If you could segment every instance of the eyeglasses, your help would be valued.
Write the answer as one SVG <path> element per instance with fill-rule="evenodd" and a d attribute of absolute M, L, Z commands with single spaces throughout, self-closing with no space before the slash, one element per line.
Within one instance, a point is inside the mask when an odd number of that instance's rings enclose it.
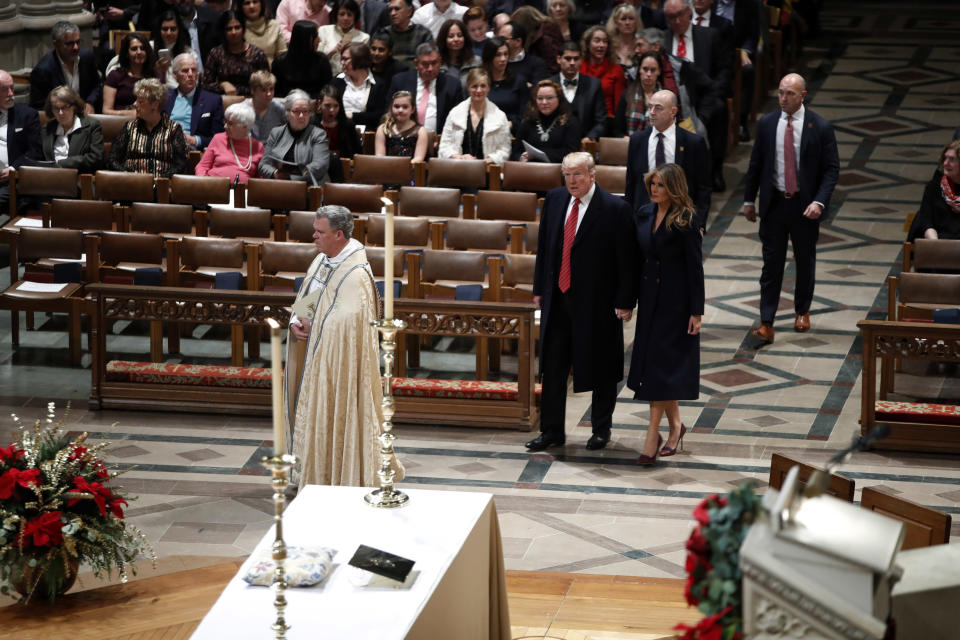
<path fill-rule="evenodd" d="M 66 112 L 74 109 L 74 105 L 55 106 L 51 105 L 51 111 L 55 113 L 66 113 Z"/>
<path fill-rule="evenodd" d="M 311 115 L 311 111 L 304 109 L 293 109 L 289 112 L 296 116 L 307 116 Z"/>

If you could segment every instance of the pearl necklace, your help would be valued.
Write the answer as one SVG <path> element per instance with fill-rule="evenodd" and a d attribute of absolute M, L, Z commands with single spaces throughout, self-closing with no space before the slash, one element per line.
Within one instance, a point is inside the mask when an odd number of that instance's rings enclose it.
<path fill-rule="evenodd" d="M 252 163 L 252 145 L 251 140 L 252 136 L 248 133 L 248 158 L 245 165 L 241 164 L 234 145 L 233 139 L 228 136 L 228 138 L 231 150 L 236 163 L 239 168 L 244 171 L 248 171 L 251 167 Z"/>

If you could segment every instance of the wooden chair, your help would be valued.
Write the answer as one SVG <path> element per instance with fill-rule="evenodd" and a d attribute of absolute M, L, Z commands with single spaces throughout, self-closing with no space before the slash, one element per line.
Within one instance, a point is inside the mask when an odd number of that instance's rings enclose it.
<path fill-rule="evenodd" d="M 378 214 L 382 211 L 383 203 L 381 199 L 385 194 L 381 185 L 346 183 L 329 183 L 323 186 L 322 197 L 323 205 L 341 205 L 349 209 L 354 215 L 354 226 L 353 237 L 364 243 L 366 233 L 366 219 L 371 214 Z"/>
<path fill-rule="evenodd" d="M 461 199 L 460 190 L 455 188 L 433 187 L 417 187 L 405 186 L 400 189 L 398 201 L 398 213 L 403 216 L 435 218 L 459 218 L 461 201 L 464 208 L 464 218 L 472 218 L 475 204 L 475 196 L 471 194 L 464 194 Z"/>
<path fill-rule="evenodd" d="M 96 241 L 98 252 L 87 251 L 87 261 L 94 260 L 93 268 L 98 277 L 96 281 L 115 284 L 143 284 L 175 286 L 176 275 L 166 269 L 166 261 L 164 257 L 164 237 L 158 234 L 119 232 L 104 231 L 99 237 L 93 236 L 87 237 Z M 156 269 L 161 269 L 160 282 L 156 281 Z M 151 269 L 151 273 L 140 272 Z"/>
<path fill-rule="evenodd" d="M 533 193 L 497 191 L 481 190 L 477 194 L 476 218 L 488 220 L 537 221 L 537 196 Z"/>
<path fill-rule="evenodd" d="M 488 256 L 492 254 L 501 255 L 508 251 L 508 223 L 504 221 L 482 220 L 469 220 L 451 219 L 446 224 L 445 245 L 446 249 L 461 250 L 480 250 L 485 252 Z M 443 223 L 433 223 L 443 231 Z"/>
<path fill-rule="evenodd" d="M 276 210 L 304 210 L 312 207 L 308 200 L 308 190 L 306 182 L 298 181 L 263 179 L 252 178 L 247 182 L 246 195 L 246 205 Z"/>
<path fill-rule="evenodd" d="M 67 200 L 55 198 L 50 203 L 45 216 L 49 218 L 49 226 L 63 228 L 90 231 L 123 231 L 123 217 L 121 209 L 109 201 L 83 200 Z"/>
<path fill-rule="evenodd" d="M 285 241 L 289 242 L 308 243 L 312 243 L 314 230 L 313 225 L 316 218 L 315 212 L 307 211 L 291 211 L 287 217 L 287 229 Z"/>
<path fill-rule="evenodd" d="M 264 241 L 259 245 L 260 257 L 258 274 L 248 274 L 248 278 L 254 279 L 247 288 L 252 290 L 277 291 L 282 290 L 287 291 L 296 290 L 296 280 L 303 277 L 314 259 L 318 253 L 316 247 L 309 244 Z"/>
<path fill-rule="evenodd" d="M 787 474 L 793 466 L 799 467 L 798 484 L 801 488 L 806 486 L 814 472 L 819 471 L 819 469 L 788 456 L 778 453 L 772 453 L 769 481 L 769 486 L 774 489 L 780 489 Z M 828 487 L 826 493 L 844 501 L 853 502 L 855 487 L 854 481 L 838 474 L 830 474 Z"/>
<path fill-rule="evenodd" d="M 153 176 L 149 174 L 114 171 L 98 170 L 94 178 L 94 187 L 96 199 L 111 201 L 115 203 L 150 202 L 155 202 L 154 180 Z"/>
<path fill-rule="evenodd" d="M 484 160 L 470 160 L 430 158 L 427 164 L 426 186 L 434 187 L 454 187 L 473 190 L 486 188 L 488 179 L 486 164 Z"/>
<path fill-rule="evenodd" d="M 890 494 L 887 488 L 882 486 L 864 487 L 861 496 L 861 507 L 903 522 L 906 526 L 902 550 L 911 549 L 949 543 L 952 518 L 951 515 Z"/>
<path fill-rule="evenodd" d="M 100 122 L 104 141 L 104 158 L 109 157 L 110 151 L 113 143 L 119 135 L 124 125 L 135 118 L 131 116 L 127 116 L 100 114 L 91 114 L 90 117 Z"/>
<path fill-rule="evenodd" d="M 385 248 L 379 247 L 365 247 L 368 262 L 375 278 L 380 278 L 381 283 L 385 275 L 384 260 L 385 252 Z M 399 247 L 395 247 L 393 251 L 394 267 L 394 281 L 401 281 L 401 295 L 405 297 L 410 297 L 408 290 L 408 282 L 404 273 L 404 250 Z"/>
<path fill-rule="evenodd" d="M 11 310 L 11 339 L 14 346 L 19 345 L 19 312 L 44 312 L 68 314 L 69 359 L 72 365 L 77 366 L 81 361 L 81 316 L 83 309 L 83 284 L 79 282 L 67 282 L 57 291 L 32 291 L 22 288 L 26 282 L 32 279 L 29 265 L 34 261 L 46 259 L 72 260 L 78 262 L 83 259 L 84 247 L 83 232 L 76 230 L 50 228 L 23 227 L 15 237 L 10 249 L 11 284 L 0 296 L 0 309 Z M 20 278 L 19 268 L 22 261 L 25 266 L 24 279 Z M 45 275 L 38 279 L 50 281 L 57 277 L 55 271 L 49 279 Z"/>
<path fill-rule="evenodd" d="M 129 220 L 127 226 L 130 231 L 160 234 L 168 238 L 178 238 L 195 235 L 194 228 L 195 221 L 193 207 L 189 205 L 145 203 L 135 202 L 130 208 Z"/>
<path fill-rule="evenodd" d="M 10 172 L 9 185 L 9 202 L 11 219 L 16 218 L 18 211 L 18 198 L 25 196 L 34 196 L 42 198 L 65 198 L 76 199 L 79 193 L 78 186 L 79 175 L 77 169 L 68 169 L 45 167 L 22 166 L 18 169 Z M 86 185 L 84 197 L 89 199 L 92 195 L 92 181 L 89 176 L 85 176 L 83 181 Z"/>
<path fill-rule="evenodd" d="M 495 165 L 489 166 L 490 176 L 490 189 L 493 190 L 545 192 L 562 185 L 562 177 L 560 164 L 554 163 L 522 162 L 506 161 L 502 167 Z"/>
<path fill-rule="evenodd" d="M 596 183 L 603 189 L 612 194 L 622 196 L 625 194 L 626 178 L 626 166 L 596 165 Z"/>
<path fill-rule="evenodd" d="M 918 238 L 911 242 L 904 242 L 902 272 L 908 272 L 912 270 L 926 272 L 953 273 L 960 272 L 960 239 L 935 239 Z"/>
<path fill-rule="evenodd" d="M 626 165 L 628 161 L 628 154 L 629 138 L 600 137 L 598 141 L 597 160 L 597 164 L 604 165 Z"/>
<path fill-rule="evenodd" d="M 264 241 L 273 239 L 274 226 L 270 209 L 250 208 L 239 209 L 231 207 L 213 206 L 206 215 L 208 222 L 208 236 L 222 238 L 237 238 L 242 239 L 249 243 L 260 243 Z"/>
<path fill-rule="evenodd" d="M 514 225 L 510 227 L 510 252 L 516 254 L 536 254 L 538 245 L 539 229 L 539 222 L 528 222 L 522 225 Z"/>
<path fill-rule="evenodd" d="M 407 250 L 422 250 L 431 246 L 430 223 L 426 218 L 420 218 L 394 217 L 394 238 L 395 246 Z M 383 246 L 385 241 L 385 216 L 379 215 L 369 215 L 367 223 L 366 241 L 368 245 Z"/>
<path fill-rule="evenodd" d="M 381 156 L 358 154 L 352 158 L 352 177 L 350 181 L 356 183 L 390 185 L 410 185 L 412 174 L 411 158 L 404 156 Z"/>
<path fill-rule="evenodd" d="M 512 302 L 528 302 L 533 300 L 533 286 L 536 255 L 506 254 L 503 257 L 503 270 L 501 283 L 498 291 L 499 295 L 498 300 Z"/>
<path fill-rule="evenodd" d="M 176 204 L 189 204 L 198 210 L 206 210 L 209 206 L 218 204 L 225 205 L 229 204 L 231 200 L 231 180 L 226 177 L 198 176 L 175 174 L 169 181 L 170 192 L 168 202 Z M 158 201 L 167 201 L 158 192 Z"/>

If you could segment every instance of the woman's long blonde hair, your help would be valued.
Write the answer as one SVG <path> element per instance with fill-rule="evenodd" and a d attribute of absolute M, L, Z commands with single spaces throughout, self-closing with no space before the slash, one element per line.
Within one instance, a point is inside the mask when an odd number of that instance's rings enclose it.
<path fill-rule="evenodd" d="M 669 199 L 669 210 L 665 220 L 666 229 L 670 230 L 675 227 L 683 229 L 691 225 L 695 211 L 693 202 L 689 195 L 687 181 L 683 169 L 675 163 L 669 163 L 660 166 L 647 174 L 644 179 L 648 194 L 651 192 L 651 184 L 654 177 L 659 175 L 662 180 Z"/>

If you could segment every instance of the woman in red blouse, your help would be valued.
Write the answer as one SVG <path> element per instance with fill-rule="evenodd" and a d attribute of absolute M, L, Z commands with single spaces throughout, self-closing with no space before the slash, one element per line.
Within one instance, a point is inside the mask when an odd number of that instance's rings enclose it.
<path fill-rule="evenodd" d="M 579 71 L 584 74 L 601 80 L 608 116 L 612 118 L 626 85 L 625 75 L 620 65 L 611 58 L 611 50 L 609 37 L 604 28 L 598 25 L 587 29 L 581 39 L 582 60 Z"/>

